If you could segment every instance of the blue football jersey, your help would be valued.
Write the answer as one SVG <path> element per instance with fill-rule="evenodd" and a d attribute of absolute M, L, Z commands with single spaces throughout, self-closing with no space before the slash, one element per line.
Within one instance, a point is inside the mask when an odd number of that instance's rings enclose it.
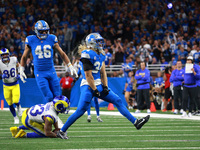
<path fill-rule="evenodd" d="M 36 35 L 31 35 L 26 38 L 25 44 L 27 44 L 31 49 L 31 50 L 33 57 L 34 69 L 37 71 L 46 71 L 51 69 L 54 68 L 53 57 L 53 48 L 54 44 L 58 42 L 57 37 L 55 35 L 49 34 L 47 38 L 42 40 L 37 37 Z"/>
<path fill-rule="evenodd" d="M 93 65 L 92 72 L 93 77 L 95 81 L 95 85 L 100 85 L 101 83 L 101 79 L 100 72 L 102 65 L 102 64 L 105 60 L 105 55 L 101 54 L 102 53 L 98 54 L 94 51 L 89 49 L 87 50 L 82 51 L 81 55 L 81 59 L 84 58 L 90 60 L 90 61 Z M 88 85 L 87 81 L 86 80 L 85 74 L 83 69 L 81 70 L 81 74 L 83 75 L 82 83 L 81 81 L 81 86 L 84 85 Z M 83 68 L 83 64 L 81 64 L 81 67 Z"/>

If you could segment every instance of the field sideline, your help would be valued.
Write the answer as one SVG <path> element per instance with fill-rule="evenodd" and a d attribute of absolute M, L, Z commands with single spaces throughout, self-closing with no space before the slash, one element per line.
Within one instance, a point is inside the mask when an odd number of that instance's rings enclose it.
<path fill-rule="evenodd" d="M 101 123 L 97 122 L 96 118 L 95 111 L 91 111 L 92 117 L 92 122 L 90 123 L 87 122 L 87 116 L 85 115 L 78 120 L 69 128 L 68 132 L 69 140 L 55 139 L 46 138 L 34 139 L 18 139 L 12 138 L 9 129 L 13 124 L 13 118 L 8 110 L 0 110 L 0 149 L 2 150 L 19 149 L 24 150 L 28 149 L 33 150 L 41 149 L 62 150 L 66 149 L 77 150 L 87 150 L 85 149 L 94 150 L 137 150 L 135 149 L 142 150 L 146 149 L 151 150 L 155 149 L 156 150 L 168 150 L 172 149 L 177 150 L 196 149 L 200 149 L 200 117 L 195 116 L 190 118 L 183 118 L 179 115 L 167 114 L 151 113 L 151 117 L 148 123 L 140 130 L 136 130 L 132 124 L 125 118 L 120 115 L 117 111 L 100 111 L 101 117 L 104 122 Z M 63 122 L 65 122 L 69 116 L 61 114 L 60 117 Z M 146 113 L 135 114 L 131 113 L 135 116 L 139 118 L 145 116 Z M 70 114 L 76 110 L 70 110 Z"/>

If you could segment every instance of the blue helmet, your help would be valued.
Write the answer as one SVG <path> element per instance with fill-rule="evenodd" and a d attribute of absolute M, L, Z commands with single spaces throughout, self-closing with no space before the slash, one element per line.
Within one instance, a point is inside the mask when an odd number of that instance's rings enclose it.
<path fill-rule="evenodd" d="M 4 63 L 10 60 L 10 54 L 8 49 L 6 48 L 2 48 L 0 52 L 0 56 L 3 63 Z"/>
<path fill-rule="evenodd" d="M 54 107 L 57 112 L 60 113 L 68 114 L 68 113 L 70 109 L 70 103 L 68 98 L 62 95 L 60 96 L 56 96 L 53 100 Z"/>
<path fill-rule="evenodd" d="M 103 50 L 105 45 L 104 40 L 104 38 L 98 33 L 92 33 L 87 36 L 85 41 L 86 43 L 87 48 L 91 48 L 95 50 L 99 50 L 99 51 Z"/>
<path fill-rule="evenodd" d="M 49 33 L 50 28 L 49 27 L 49 26 L 47 22 L 43 20 L 40 20 L 36 22 L 35 27 L 35 32 L 38 37 L 42 39 L 46 39 Z M 42 33 L 45 31 L 47 31 L 47 33 L 45 34 Z"/>

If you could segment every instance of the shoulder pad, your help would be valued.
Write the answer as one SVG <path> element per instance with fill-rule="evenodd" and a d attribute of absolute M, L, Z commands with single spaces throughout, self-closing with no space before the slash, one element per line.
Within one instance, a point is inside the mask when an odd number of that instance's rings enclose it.
<path fill-rule="evenodd" d="M 94 53 L 96 53 L 92 50 L 88 49 L 84 50 L 81 52 L 81 58 L 92 59 L 94 57 Z"/>

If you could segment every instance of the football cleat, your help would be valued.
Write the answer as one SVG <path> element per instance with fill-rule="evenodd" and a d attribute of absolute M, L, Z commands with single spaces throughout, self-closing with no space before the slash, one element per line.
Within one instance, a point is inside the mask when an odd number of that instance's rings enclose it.
<path fill-rule="evenodd" d="M 173 113 L 176 114 L 178 114 L 178 110 L 176 108 Z"/>
<path fill-rule="evenodd" d="M 21 106 L 20 104 L 17 108 L 18 116 L 22 117 L 20 116 L 22 116 L 22 111 Z"/>
<path fill-rule="evenodd" d="M 103 122 L 103 121 L 98 115 L 97 120 L 99 122 Z"/>
<path fill-rule="evenodd" d="M 19 119 L 16 115 L 16 117 L 14 117 L 14 124 L 19 124 Z"/>
<path fill-rule="evenodd" d="M 63 139 L 69 139 L 67 135 L 65 135 L 67 134 L 62 131 L 58 131 L 57 133 L 57 137 Z"/>
<path fill-rule="evenodd" d="M 89 115 L 87 119 L 88 122 L 91 122 L 91 116 Z"/>
<path fill-rule="evenodd" d="M 18 127 L 14 126 L 16 127 L 10 127 L 10 130 L 12 134 L 12 137 L 15 137 L 17 134 L 19 130 Z"/>
<path fill-rule="evenodd" d="M 26 132 L 22 129 L 16 134 L 15 138 L 22 138 L 26 137 Z"/>
<path fill-rule="evenodd" d="M 137 130 L 141 129 L 144 124 L 147 123 L 150 118 L 150 115 L 147 115 L 146 117 L 139 119 L 138 118 L 134 124 L 134 126 L 135 126 Z"/>
<path fill-rule="evenodd" d="M 147 113 L 151 113 L 151 110 L 149 109 L 147 109 Z"/>
<path fill-rule="evenodd" d="M 140 113 L 140 110 L 138 109 L 134 112 L 136 113 Z"/>
<path fill-rule="evenodd" d="M 192 113 L 190 111 L 188 114 L 188 117 L 192 117 Z"/>
<path fill-rule="evenodd" d="M 182 117 L 187 117 L 187 114 L 184 110 L 181 116 Z"/>

